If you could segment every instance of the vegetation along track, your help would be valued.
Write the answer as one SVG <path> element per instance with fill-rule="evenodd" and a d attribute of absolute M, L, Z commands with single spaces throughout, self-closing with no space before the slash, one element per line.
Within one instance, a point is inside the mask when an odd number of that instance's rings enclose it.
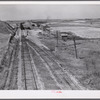
<path fill-rule="evenodd" d="M 49 53 L 45 50 L 44 50 L 31 41 L 27 39 L 27 42 L 30 47 L 32 52 L 33 52 L 33 58 L 34 56 L 35 51 L 38 55 L 39 55 L 41 59 L 43 59 L 45 63 L 46 63 L 49 68 L 49 69 L 54 77 L 57 83 L 60 88 L 60 89 L 67 90 L 78 90 L 82 89 L 78 84 L 74 84 L 76 83 L 72 81 L 74 80 L 71 80 L 71 79 L 68 75 L 61 67 L 55 60 L 55 59 L 52 58 L 51 53 Z"/>

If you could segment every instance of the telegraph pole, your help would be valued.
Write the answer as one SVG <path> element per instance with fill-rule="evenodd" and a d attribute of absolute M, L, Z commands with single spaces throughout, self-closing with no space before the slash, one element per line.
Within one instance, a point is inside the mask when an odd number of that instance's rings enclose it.
<path fill-rule="evenodd" d="M 58 47 L 58 31 L 56 32 L 57 38 L 57 43 L 56 47 Z"/>
<path fill-rule="evenodd" d="M 56 36 L 57 40 L 55 48 L 56 53 L 58 50 L 58 31 L 56 31 Z"/>
<path fill-rule="evenodd" d="M 76 45 L 75 37 L 73 37 L 74 45 L 76 58 L 78 58 Z"/>

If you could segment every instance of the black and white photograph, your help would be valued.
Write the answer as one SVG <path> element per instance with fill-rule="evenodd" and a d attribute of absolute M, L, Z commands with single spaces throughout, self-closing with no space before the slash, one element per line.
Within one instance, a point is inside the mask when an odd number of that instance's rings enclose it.
<path fill-rule="evenodd" d="M 44 4 L 0 4 L 0 90 L 59 90 L 58 93 L 60 93 L 60 90 L 100 90 L 100 4 Z"/>

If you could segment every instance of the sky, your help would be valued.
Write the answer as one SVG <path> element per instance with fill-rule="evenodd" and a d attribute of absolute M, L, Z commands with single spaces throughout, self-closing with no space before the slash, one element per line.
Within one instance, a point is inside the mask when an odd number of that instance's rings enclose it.
<path fill-rule="evenodd" d="M 24 4 L 18 5 L 19 4 L 14 5 L 13 3 L 13 5 L 9 5 L 5 4 L 6 5 L 0 5 L 0 20 L 27 20 L 34 19 L 32 20 L 37 19 L 48 19 L 46 18 L 51 19 L 70 19 L 81 18 L 79 19 L 84 18 L 100 18 L 100 5 L 75 5 L 69 4 L 69 5 L 67 4 L 63 5 L 65 4 L 57 5 L 52 5 L 44 4 L 46 5 L 34 4 L 28 4 L 24 5 L 26 4 L 22 5 Z"/>

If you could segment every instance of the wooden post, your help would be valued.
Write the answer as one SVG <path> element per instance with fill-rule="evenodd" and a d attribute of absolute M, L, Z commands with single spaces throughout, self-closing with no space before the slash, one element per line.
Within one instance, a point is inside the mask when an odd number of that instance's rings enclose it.
<path fill-rule="evenodd" d="M 58 48 L 58 31 L 56 32 L 57 36 L 57 45 L 56 45 Z"/>
<path fill-rule="evenodd" d="M 55 51 L 57 54 L 58 48 L 58 31 L 56 31 L 56 35 L 57 37 L 56 36 L 57 40 L 55 47 Z"/>
<path fill-rule="evenodd" d="M 76 58 L 78 58 L 76 45 L 75 37 L 73 37 L 74 45 Z"/>

